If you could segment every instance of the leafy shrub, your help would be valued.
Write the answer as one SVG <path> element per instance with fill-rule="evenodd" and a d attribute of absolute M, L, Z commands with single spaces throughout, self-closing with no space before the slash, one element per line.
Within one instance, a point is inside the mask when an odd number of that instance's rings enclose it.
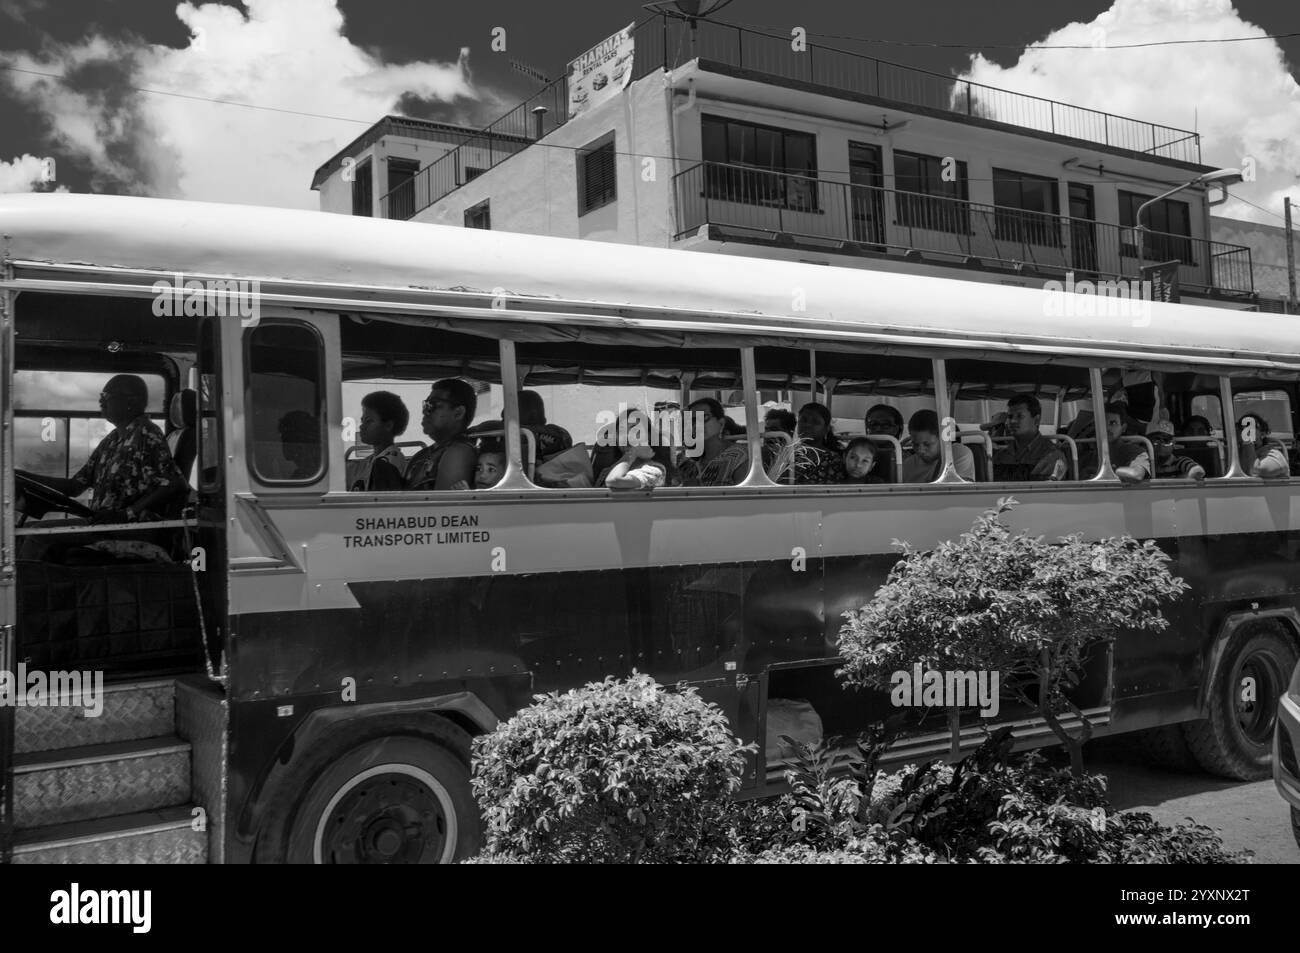
<path fill-rule="evenodd" d="M 1160 604 L 1178 597 L 1189 587 L 1167 571 L 1168 557 L 1150 540 L 1143 543 L 1127 536 L 1086 543 L 1078 534 L 1051 542 L 1024 532 L 1013 535 L 1001 519 L 1017 502 L 1008 496 L 978 517 L 969 533 L 924 552 L 895 540 L 903 555 L 869 604 L 847 613 L 838 644 L 846 665 L 837 672 L 849 686 L 888 690 L 894 671 L 910 671 L 917 662 L 925 669 L 997 672 L 1001 694 L 1038 710 L 1071 756 L 1073 772 L 1082 776 L 1082 746 L 1092 732 L 1089 722 L 1065 694 L 1079 683 L 1089 649 L 1123 631 L 1159 632 L 1168 626 Z M 1079 717 L 1083 729 L 1075 736 L 1066 731 L 1058 717 L 1068 710 Z"/>
<path fill-rule="evenodd" d="M 1049 766 L 1035 751 L 1011 758 L 1011 730 L 1005 727 L 951 768 L 936 761 L 890 773 L 873 770 L 882 744 L 858 746 L 868 757 L 851 766 L 847 777 L 829 775 L 827 750 L 836 743 L 796 746 L 799 754 L 786 774 L 791 787 L 789 825 L 775 828 L 778 835 L 770 847 L 734 858 L 737 863 L 1244 863 L 1245 855 L 1228 852 L 1210 829 L 1192 825 L 1163 827 L 1144 814 L 1116 813 L 1107 806 L 1104 778 Z"/>
<path fill-rule="evenodd" d="M 475 739 L 472 786 L 486 821 L 486 854 L 527 856 L 532 862 L 695 862 L 721 859 L 736 848 L 738 819 L 745 817 L 729 800 L 741 783 L 746 749 L 732 736 L 726 717 L 691 690 L 667 692 L 649 676 L 635 673 L 625 681 L 612 678 L 563 693 L 543 695 L 493 732 Z"/>

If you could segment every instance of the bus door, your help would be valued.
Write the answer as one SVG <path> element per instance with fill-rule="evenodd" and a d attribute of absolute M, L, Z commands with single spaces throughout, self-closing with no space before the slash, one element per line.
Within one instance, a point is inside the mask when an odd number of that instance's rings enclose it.
<path fill-rule="evenodd" d="M 13 374 L 13 295 L 8 290 L 0 292 L 0 679 L 15 669 L 16 606 L 15 591 L 16 561 L 14 535 L 13 431 L 11 394 Z M 12 806 L 14 707 L 0 702 L 0 863 L 10 863 L 13 823 Z"/>

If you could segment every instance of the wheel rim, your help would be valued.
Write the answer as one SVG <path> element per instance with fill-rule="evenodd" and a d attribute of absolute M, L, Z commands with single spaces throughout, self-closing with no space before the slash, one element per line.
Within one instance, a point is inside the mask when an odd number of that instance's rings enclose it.
<path fill-rule="evenodd" d="M 1231 683 L 1233 694 L 1233 707 L 1238 727 L 1244 737 L 1253 744 L 1268 747 L 1271 743 L 1281 683 L 1279 662 L 1271 653 L 1259 651 L 1242 658 Z"/>
<path fill-rule="evenodd" d="M 313 840 L 313 862 L 318 863 L 386 864 L 391 863 L 450 863 L 454 855 L 458 835 L 454 805 L 447 789 L 430 773 L 412 765 L 399 763 L 375 766 L 350 778 L 332 797 L 320 817 Z"/>

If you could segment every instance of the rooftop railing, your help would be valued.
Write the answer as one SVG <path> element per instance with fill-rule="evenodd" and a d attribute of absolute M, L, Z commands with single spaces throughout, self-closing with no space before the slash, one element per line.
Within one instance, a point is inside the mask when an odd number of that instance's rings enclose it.
<path fill-rule="evenodd" d="M 1076 280 L 1131 280 L 1139 278 L 1142 266 L 1177 260 L 1180 286 L 1190 291 L 1244 296 L 1254 292 L 1250 248 L 1170 233 L 1146 231 L 1140 250 L 1134 229 L 1114 224 L 868 185 L 850 184 L 744 166 L 701 162 L 674 176 L 679 240 L 707 225 L 722 230 L 732 238 L 762 240 L 783 244 L 806 244 L 841 252 L 931 259 L 955 265 L 1022 272 L 1026 269 L 1047 279 L 1074 274 Z"/>
<path fill-rule="evenodd" d="M 975 83 L 833 47 L 809 44 L 804 52 L 793 51 L 789 37 L 709 20 L 698 21 L 695 29 L 679 18 L 655 14 L 634 27 L 635 51 L 631 79 L 637 80 L 655 70 L 672 69 L 698 58 L 705 69 L 714 64 L 751 73 L 854 93 L 885 101 L 1014 126 L 1185 162 L 1200 163 L 1200 141 L 1197 133 Z M 482 133 L 431 163 L 380 199 L 382 217 L 410 218 L 485 170 L 496 165 L 568 121 L 567 78 L 561 76 L 485 127 Z"/>

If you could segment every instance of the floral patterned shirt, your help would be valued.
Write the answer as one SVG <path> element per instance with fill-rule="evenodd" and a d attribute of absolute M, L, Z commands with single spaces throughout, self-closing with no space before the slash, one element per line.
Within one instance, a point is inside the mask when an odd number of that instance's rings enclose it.
<path fill-rule="evenodd" d="M 808 458 L 796 466 L 795 481 L 796 485 L 819 484 L 835 484 L 844 482 L 846 477 L 843 461 L 842 453 L 815 446 L 809 445 L 804 448 Z"/>
<path fill-rule="evenodd" d="M 678 468 L 683 486 L 732 486 L 738 484 L 747 475 L 749 458 L 745 447 L 734 443 L 726 448 L 706 464 L 701 467 L 701 458 L 686 457 Z"/>
<path fill-rule="evenodd" d="M 143 414 L 117 427 L 97 445 L 86 462 L 71 479 L 86 488 L 93 488 L 91 509 L 123 510 L 148 494 L 176 482 L 185 482 L 173 459 L 162 431 Z"/>

